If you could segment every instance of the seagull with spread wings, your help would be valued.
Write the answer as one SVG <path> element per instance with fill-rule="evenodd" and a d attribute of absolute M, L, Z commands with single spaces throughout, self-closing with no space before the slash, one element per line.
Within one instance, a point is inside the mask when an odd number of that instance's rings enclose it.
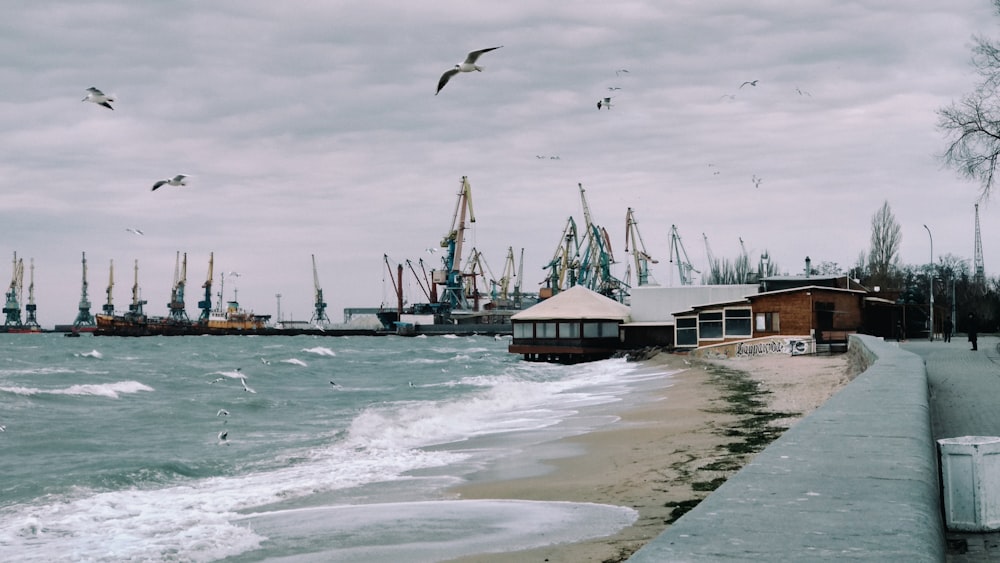
<path fill-rule="evenodd" d="M 189 176 L 185 174 L 179 174 L 171 178 L 165 179 L 157 181 L 152 187 L 152 191 L 154 191 L 161 187 L 165 185 L 176 186 L 186 186 L 186 181 Z"/>
<path fill-rule="evenodd" d="M 115 109 L 108 103 L 116 100 L 113 97 L 106 95 L 100 90 L 95 87 L 91 87 L 87 89 L 87 96 L 80 101 L 89 101 L 112 110 Z"/>
<path fill-rule="evenodd" d="M 463 63 L 457 64 L 442 75 L 439 81 L 435 95 L 439 93 L 452 77 L 461 72 L 469 72 L 476 71 L 481 72 L 484 68 L 475 64 L 479 57 L 484 53 L 503 47 L 501 46 L 483 49 L 469 52 Z"/>

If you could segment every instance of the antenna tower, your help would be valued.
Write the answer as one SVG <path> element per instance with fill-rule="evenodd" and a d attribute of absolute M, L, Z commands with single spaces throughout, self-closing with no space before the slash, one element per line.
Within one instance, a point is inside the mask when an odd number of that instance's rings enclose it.
<path fill-rule="evenodd" d="M 974 261 L 974 283 L 977 289 L 981 291 L 985 288 L 985 275 L 983 254 L 979 216 L 978 209 L 978 204 L 975 204 L 975 238 Z"/>

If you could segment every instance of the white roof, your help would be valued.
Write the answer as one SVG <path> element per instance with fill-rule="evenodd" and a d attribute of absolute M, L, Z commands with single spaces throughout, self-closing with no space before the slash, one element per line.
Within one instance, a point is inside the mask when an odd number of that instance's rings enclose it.
<path fill-rule="evenodd" d="M 631 308 L 582 286 L 574 286 L 523 311 L 512 315 L 511 319 L 521 321 L 530 320 L 575 319 L 629 320 Z"/>

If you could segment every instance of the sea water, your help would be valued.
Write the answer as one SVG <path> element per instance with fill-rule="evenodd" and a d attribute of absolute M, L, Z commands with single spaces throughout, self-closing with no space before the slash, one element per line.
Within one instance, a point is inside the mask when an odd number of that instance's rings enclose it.
<path fill-rule="evenodd" d="M 636 519 L 630 508 L 592 504 L 458 499 L 448 488 L 469 480 L 523 476 L 547 471 L 538 458 L 539 445 L 615 422 L 616 402 L 635 399 L 644 385 L 670 377 L 618 359 L 568 366 L 526 362 L 506 351 L 509 340 L 490 337 L 319 337 L 311 336 L 93 337 L 68 338 L 55 334 L 0 334 L 0 559 L 7 561 L 259 561 L 433 561 L 465 555 L 575 541 L 611 534 Z"/>

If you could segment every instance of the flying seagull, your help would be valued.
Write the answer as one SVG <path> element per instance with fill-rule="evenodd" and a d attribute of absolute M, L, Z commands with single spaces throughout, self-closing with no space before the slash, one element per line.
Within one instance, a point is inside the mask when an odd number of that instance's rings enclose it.
<path fill-rule="evenodd" d="M 629 73 L 629 71 L 628 70 L 623 68 L 624 69 L 620 69 L 616 70 L 616 76 L 620 76 L 621 73 Z"/>
<path fill-rule="evenodd" d="M 109 102 L 115 101 L 114 98 L 106 95 L 100 90 L 95 87 L 91 87 L 87 89 L 88 95 L 80 101 L 89 101 L 112 110 L 114 109 Z"/>
<path fill-rule="evenodd" d="M 481 72 L 483 68 L 475 64 L 481 54 L 503 47 L 501 46 L 483 49 L 475 51 L 469 52 L 464 62 L 455 66 L 444 73 L 439 80 L 435 96 L 439 93 L 452 77 L 460 72 L 468 72 L 477 71 Z"/>
<path fill-rule="evenodd" d="M 136 235 L 144 235 L 144 233 L 142 230 L 135 228 L 126 228 L 126 232 L 130 232 Z"/>
<path fill-rule="evenodd" d="M 245 378 L 242 377 L 240 378 L 244 391 L 247 392 L 256 394 L 256 391 L 251 388 L 247 386 L 245 379 Z"/>
<path fill-rule="evenodd" d="M 229 414 L 229 412 L 227 410 L 223 409 L 219 409 L 216 416 L 228 416 Z"/>
<path fill-rule="evenodd" d="M 740 88 L 748 84 L 752 86 L 753 87 L 757 86 L 757 84 L 759 80 L 754 80 L 750 81 L 746 81 L 741 84 Z"/>
<path fill-rule="evenodd" d="M 605 97 L 602 102 L 600 99 L 597 103 L 597 109 L 599 110 L 603 108 L 601 107 L 606 107 L 609 111 L 611 107 L 611 97 Z"/>
<path fill-rule="evenodd" d="M 223 441 L 227 440 L 228 435 L 228 431 L 221 431 L 218 435 L 218 440 Z"/>
<path fill-rule="evenodd" d="M 172 178 L 160 180 L 155 183 L 152 187 L 152 191 L 156 190 L 162 186 L 166 185 L 175 186 L 185 186 L 188 176 L 184 174 L 178 174 Z"/>

